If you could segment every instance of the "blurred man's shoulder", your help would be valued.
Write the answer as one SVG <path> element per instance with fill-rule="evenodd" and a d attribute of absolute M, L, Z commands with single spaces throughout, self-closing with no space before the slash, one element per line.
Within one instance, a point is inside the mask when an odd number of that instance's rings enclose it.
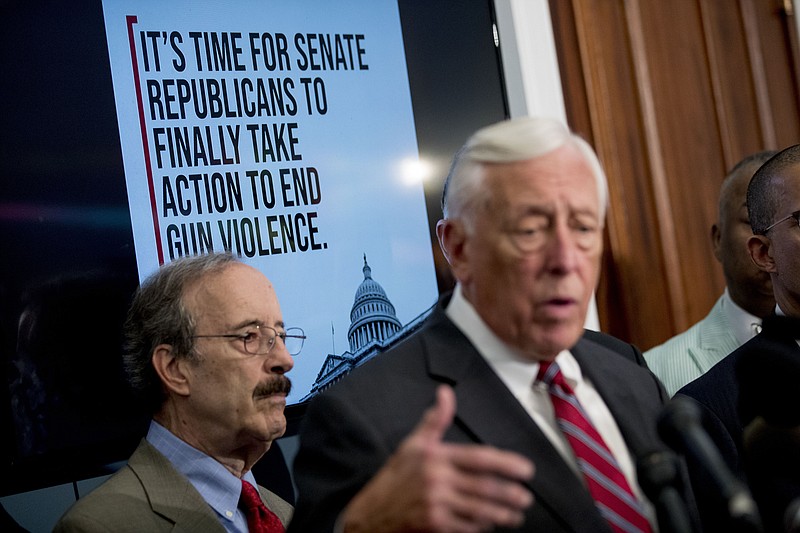
<path fill-rule="evenodd" d="M 582 339 L 586 341 L 594 342 L 612 350 L 624 354 L 636 354 L 639 350 L 633 345 L 623 340 L 606 333 L 588 329 L 585 329 Z"/>

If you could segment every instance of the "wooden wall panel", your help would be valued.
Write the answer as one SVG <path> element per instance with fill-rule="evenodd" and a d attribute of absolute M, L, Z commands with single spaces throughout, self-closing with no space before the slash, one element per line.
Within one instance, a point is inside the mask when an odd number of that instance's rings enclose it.
<path fill-rule="evenodd" d="M 647 142 L 646 122 L 640 113 L 631 113 L 630 108 L 647 110 L 637 80 L 637 63 L 632 56 L 631 40 L 624 11 L 618 2 L 592 1 L 590 10 L 581 2 L 576 3 L 575 22 L 577 39 L 582 52 L 582 73 L 586 82 L 589 107 L 589 122 L 595 147 L 608 175 L 611 208 L 607 218 L 608 236 L 607 259 L 613 262 L 615 279 L 607 279 L 611 272 L 604 274 L 609 287 L 606 292 L 600 291 L 601 300 L 610 302 L 619 301 L 626 309 L 625 317 L 650 323 L 654 332 L 664 334 L 671 330 L 669 317 L 673 316 L 671 305 L 675 299 L 668 293 L 672 285 L 665 282 L 652 284 L 652 280 L 668 280 L 675 270 L 668 267 L 673 258 L 664 256 L 664 251 L 659 245 L 666 237 L 660 233 L 656 196 L 652 191 L 652 181 L 636 178 L 651 175 L 653 154 L 649 153 L 650 146 Z M 626 332 L 632 340 L 640 344 L 647 341 L 635 328 Z M 648 301 L 663 302 L 663 306 L 641 304 Z M 649 265 L 647 269 L 639 268 L 641 264 Z M 599 18 L 604 24 L 596 24 Z"/>
<path fill-rule="evenodd" d="M 717 0 L 550 0 L 569 123 L 594 145 L 609 175 L 611 207 L 607 227 L 607 253 L 597 298 L 602 328 L 646 349 L 687 328 L 706 314 L 724 287 L 721 269 L 712 255 L 709 234 L 716 217 L 719 186 L 727 170 L 742 157 L 760 149 L 784 147 L 799 141 L 800 116 L 793 21 L 785 16 L 782 0 L 742 0 L 721 2 Z"/>
<path fill-rule="evenodd" d="M 763 76 L 758 86 L 767 93 L 764 97 L 767 101 L 764 112 L 770 119 L 769 123 L 774 129 L 771 135 L 766 135 L 765 140 L 770 146 L 783 147 L 800 142 L 800 122 L 797 118 L 800 114 L 800 53 L 798 46 L 796 22 L 792 17 L 798 17 L 798 2 L 787 0 L 740 0 L 752 15 L 753 25 L 758 29 L 758 36 L 753 36 L 752 51 L 762 65 L 762 71 L 753 74 Z M 785 9 L 788 4 L 790 12 Z"/>
<path fill-rule="evenodd" d="M 716 217 L 719 182 L 725 170 L 722 158 L 713 84 L 701 14 L 696 3 L 681 0 L 666 2 L 626 2 L 626 10 L 640 13 L 640 18 L 629 16 L 631 26 L 640 22 L 642 28 L 644 56 L 647 65 L 655 115 L 648 118 L 659 135 L 649 141 L 659 145 L 652 150 L 660 150 L 662 167 L 651 178 L 665 180 L 665 184 L 656 194 L 666 194 L 666 198 L 658 205 L 663 234 L 672 233 L 671 243 L 664 252 L 678 258 L 678 265 L 670 265 L 680 273 L 672 279 L 675 310 L 672 325 L 675 331 L 686 329 L 693 320 L 708 311 L 725 284 L 720 269 L 713 257 L 708 237 L 709 229 Z"/>
<path fill-rule="evenodd" d="M 709 69 L 711 82 L 714 89 L 717 120 L 725 169 L 729 169 L 745 155 L 757 151 L 762 146 L 774 144 L 774 140 L 767 139 L 767 134 L 772 131 L 770 114 L 767 107 L 762 108 L 756 87 L 763 76 L 753 76 L 754 73 L 762 71 L 760 54 L 750 54 L 751 32 L 757 31 L 757 25 L 743 3 L 721 3 L 714 0 L 705 0 L 699 4 L 706 41 L 706 52 L 709 58 Z"/>

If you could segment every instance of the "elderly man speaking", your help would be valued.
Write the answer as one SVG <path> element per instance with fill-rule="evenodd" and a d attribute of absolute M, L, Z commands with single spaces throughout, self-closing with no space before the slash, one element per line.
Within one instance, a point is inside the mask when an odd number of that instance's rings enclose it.
<path fill-rule="evenodd" d="M 650 531 L 656 517 L 637 483 L 635 464 L 640 455 L 664 448 L 656 433 L 656 420 L 667 395 L 635 347 L 611 337 L 583 330 L 586 315 L 599 275 L 607 194 L 605 176 L 591 147 L 557 120 L 523 117 L 498 123 L 476 132 L 457 155 L 444 188 L 444 218 L 437 226 L 438 239 L 458 283 L 453 293 L 444 296 L 424 327 L 397 347 L 367 363 L 313 401 L 306 416 L 294 472 L 300 493 L 291 531 L 438 531 L 540 531 L 555 532 Z"/>

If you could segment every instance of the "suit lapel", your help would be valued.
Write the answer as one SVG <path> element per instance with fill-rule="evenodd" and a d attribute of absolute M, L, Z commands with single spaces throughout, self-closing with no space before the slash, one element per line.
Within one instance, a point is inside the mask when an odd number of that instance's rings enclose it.
<path fill-rule="evenodd" d="M 701 329 L 698 333 L 699 346 L 689 346 L 688 351 L 690 356 L 695 362 L 701 373 L 705 373 L 712 367 L 737 348 L 739 344 L 728 325 L 723 308 L 722 296 L 706 317 L 701 321 Z"/>
<path fill-rule="evenodd" d="M 535 463 L 536 473 L 530 487 L 537 498 L 531 513 L 547 512 L 568 530 L 581 531 L 606 531 L 606 525 L 595 510 L 593 501 L 582 483 L 513 395 L 460 331 L 443 314 L 432 319 L 431 335 L 426 336 L 429 370 L 434 378 L 452 385 L 456 394 L 457 406 L 455 425 L 477 442 L 516 452 L 531 459 Z"/>
<path fill-rule="evenodd" d="M 656 450 L 652 449 L 658 441 L 656 425 L 640 401 L 641 395 L 635 392 L 642 382 L 641 377 L 632 370 L 628 371 L 627 365 L 621 364 L 619 355 L 600 344 L 581 339 L 571 351 L 581 367 L 581 371 L 590 381 L 602 398 L 614 418 L 633 459 Z"/>
<path fill-rule="evenodd" d="M 222 525 L 212 509 L 188 481 L 174 469 L 167 459 L 146 441 L 142 440 L 139 446 L 129 460 L 128 465 L 140 480 L 149 500 L 153 511 L 175 524 L 174 532 L 212 531 L 224 532 Z"/>

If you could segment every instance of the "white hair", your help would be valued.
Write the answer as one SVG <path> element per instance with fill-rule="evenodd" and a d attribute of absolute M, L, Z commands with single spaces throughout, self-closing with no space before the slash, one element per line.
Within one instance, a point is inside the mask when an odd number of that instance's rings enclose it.
<path fill-rule="evenodd" d="M 605 217 L 608 200 L 607 183 L 605 174 L 595 152 L 585 140 L 572 132 L 561 122 L 555 119 L 538 117 L 523 117 L 499 122 L 481 129 L 474 133 L 456 155 L 445 183 L 442 204 L 444 218 L 468 218 L 467 213 L 474 212 L 475 204 L 482 195 L 481 189 L 483 174 L 480 169 L 484 163 L 508 163 L 533 159 L 544 155 L 570 144 L 576 147 L 584 157 L 596 180 L 601 219 Z"/>

